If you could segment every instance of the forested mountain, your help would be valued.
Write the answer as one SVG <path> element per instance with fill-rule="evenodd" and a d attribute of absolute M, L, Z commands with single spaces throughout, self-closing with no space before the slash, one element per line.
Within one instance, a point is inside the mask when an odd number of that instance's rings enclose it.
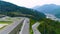
<path fill-rule="evenodd" d="M 1 14 L 12 17 L 21 17 L 19 16 L 23 17 L 27 17 L 32 18 L 38 20 L 39 20 L 46 17 L 43 13 L 39 12 L 36 10 L 35 10 L 28 8 L 18 6 L 8 2 L 0 1 L 0 14 Z"/>
<path fill-rule="evenodd" d="M 55 14 L 56 17 L 59 18 L 60 18 L 60 8 L 58 8 L 52 11 L 57 13 L 52 13 Z"/>
<path fill-rule="evenodd" d="M 47 5 L 39 6 L 34 7 L 34 9 L 44 13 L 52 14 L 56 16 L 58 18 L 60 18 L 60 5 L 50 4 L 45 4 Z"/>
<path fill-rule="evenodd" d="M 30 33 L 33 34 L 31 32 L 33 32 L 32 29 L 32 24 L 36 23 L 35 19 L 36 20 L 39 22 L 40 23 L 42 23 L 38 26 L 38 30 L 42 33 L 40 34 L 60 34 L 60 22 L 49 19 L 47 19 L 44 13 L 41 13 L 42 11 L 40 12 L 36 10 L 28 8 L 18 6 L 8 2 L 0 1 L 0 15 L 4 15 L 12 17 L 25 17 L 32 18 L 31 20 L 30 18 Z M 43 18 L 44 20 L 42 20 Z M 51 8 L 50 7 L 50 9 L 51 9 Z M 43 12 L 44 12 L 45 11 L 43 11 Z M 44 19 L 44 18 L 45 18 L 46 19 Z M 33 20 L 33 19 L 34 19 L 35 20 Z M 39 20 L 40 21 L 38 21 L 38 20 Z"/>

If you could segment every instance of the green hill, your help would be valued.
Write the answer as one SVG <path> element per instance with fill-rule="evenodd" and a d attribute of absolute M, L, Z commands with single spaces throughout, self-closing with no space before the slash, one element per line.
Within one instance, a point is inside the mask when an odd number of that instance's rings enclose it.
<path fill-rule="evenodd" d="M 1 5 L 0 10 L 0 14 L 12 17 L 26 17 L 31 18 L 35 20 L 39 20 L 45 18 L 46 16 L 42 13 L 32 9 L 23 7 L 18 6 L 8 2 L 0 1 L 0 7 Z"/>

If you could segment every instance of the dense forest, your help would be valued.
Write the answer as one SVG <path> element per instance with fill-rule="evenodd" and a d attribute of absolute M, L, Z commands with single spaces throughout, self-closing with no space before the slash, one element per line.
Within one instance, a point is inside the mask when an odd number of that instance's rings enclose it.
<path fill-rule="evenodd" d="M 28 8 L 18 6 L 7 2 L 1 1 L 0 2 L 0 7 L 1 5 L 0 10 L 0 14 L 1 14 L 12 17 L 26 17 L 31 18 L 35 20 L 39 20 L 45 18 L 46 17 L 43 13 L 39 12 L 36 10 L 35 10 Z"/>
<path fill-rule="evenodd" d="M 38 27 L 38 29 L 41 33 L 42 34 L 60 34 L 60 22 L 59 21 L 55 21 L 50 19 L 46 19 L 40 22 L 41 23 Z"/>
<path fill-rule="evenodd" d="M 45 18 L 47 19 L 41 20 L 39 22 L 40 24 L 37 28 L 41 34 L 60 34 L 60 22 L 58 21 L 53 20 L 49 19 Z M 31 26 L 36 23 L 36 21 L 31 19 L 30 20 L 31 25 L 29 26 Z M 33 31 L 31 27 L 30 28 L 30 34 L 33 34 Z"/>

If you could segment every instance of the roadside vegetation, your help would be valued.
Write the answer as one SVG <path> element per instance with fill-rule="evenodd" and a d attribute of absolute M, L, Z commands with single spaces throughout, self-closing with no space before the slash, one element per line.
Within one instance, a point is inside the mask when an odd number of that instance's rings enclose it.
<path fill-rule="evenodd" d="M 53 20 L 49 19 L 46 18 L 46 19 L 39 21 L 40 24 L 37 29 L 38 29 L 41 34 L 60 34 L 60 22 L 58 21 Z M 31 27 L 30 30 L 30 34 L 33 34 L 33 31 L 31 26 L 32 26 L 33 24 L 37 22 L 33 20 L 31 21 L 30 22 L 30 27 Z"/>

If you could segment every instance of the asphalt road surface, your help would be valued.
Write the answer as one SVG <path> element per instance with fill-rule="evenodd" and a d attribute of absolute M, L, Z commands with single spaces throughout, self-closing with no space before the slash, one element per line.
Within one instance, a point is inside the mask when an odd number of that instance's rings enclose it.
<path fill-rule="evenodd" d="M 33 25 L 32 24 L 33 33 L 36 34 L 42 34 L 38 31 L 37 27 L 41 24 L 37 22 Z"/>
<path fill-rule="evenodd" d="M 23 25 L 19 34 L 29 34 L 29 20 L 30 19 L 26 18 L 23 23 Z"/>

